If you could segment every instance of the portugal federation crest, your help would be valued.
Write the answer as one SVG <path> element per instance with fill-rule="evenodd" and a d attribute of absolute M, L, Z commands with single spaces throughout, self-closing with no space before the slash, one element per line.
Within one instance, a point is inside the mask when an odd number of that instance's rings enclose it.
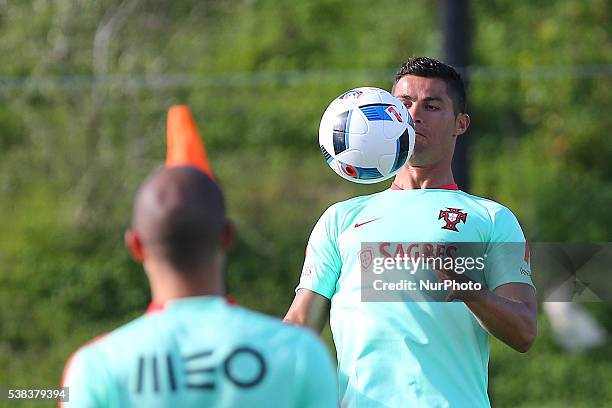
<path fill-rule="evenodd" d="M 443 219 L 446 224 L 441 228 L 449 230 L 459 232 L 457 228 L 457 224 L 461 222 L 465 223 L 467 219 L 467 213 L 464 213 L 461 209 L 451 208 L 447 208 L 447 210 L 440 210 L 439 217 L 438 219 Z"/>

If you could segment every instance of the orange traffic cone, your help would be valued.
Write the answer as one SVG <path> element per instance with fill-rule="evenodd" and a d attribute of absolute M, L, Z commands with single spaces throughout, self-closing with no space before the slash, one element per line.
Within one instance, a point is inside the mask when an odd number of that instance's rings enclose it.
<path fill-rule="evenodd" d="M 167 146 L 166 167 L 181 166 L 193 166 L 198 168 L 215 180 L 207 155 L 206 151 L 195 122 L 192 117 L 191 111 L 187 105 L 174 105 L 168 110 L 167 121 Z"/>

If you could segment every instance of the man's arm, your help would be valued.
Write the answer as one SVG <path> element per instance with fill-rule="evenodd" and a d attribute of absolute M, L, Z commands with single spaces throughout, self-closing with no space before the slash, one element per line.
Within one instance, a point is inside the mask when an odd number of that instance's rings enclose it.
<path fill-rule="evenodd" d="M 330 300 L 323 296 L 317 293 L 307 289 L 299 289 L 284 319 L 284 321 L 289 323 L 308 327 L 319 333 L 322 331 L 329 317 L 330 305 Z"/>
<path fill-rule="evenodd" d="M 537 332 L 537 302 L 534 288 L 527 284 L 521 283 L 508 283 L 497 288 L 492 292 L 487 290 L 482 292 L 479 298 L 472 300 L 466 300 L 465 303 L 479 320 L 484 328 L 491 334 L 519 352 L 524 353 L 530 349 L 535 340 Z"/>
<path fill-rule="evenodd" d="M 537 307 L 535 289 L 530 277 L 529 246 L 516 217 L 508 208 L 501 206 L 489 212 L 493 225 L 486 247 L 488 256 L 483 276 L 487 285 L 492 289 L 451 293 L 449 297 L 462 300 L 480 322 L 481 326 L 491 334 L 519 352 L 527 352 L 535 340 L 537 329 L 536 311 Z M 470 279 L 466 276 L 462 274 L 454 276 L 459 279 Z"/>
<path fill-rule="evenodd" d="M 524 353 L 530 349 L 536 337 L 537 331 L 537 306 L 535 290 L 532 286 L 522 283 L 508 283 L 498 287 L 493 291 L 486 289 L 470 291 L 450 291 L 447 301 L 462 300 L 479 321 L 482 327 L 492 335 L 519 352 Z M 462 282 L 470 279 L 462 275 L 457 275 L 453 279 Z"/>

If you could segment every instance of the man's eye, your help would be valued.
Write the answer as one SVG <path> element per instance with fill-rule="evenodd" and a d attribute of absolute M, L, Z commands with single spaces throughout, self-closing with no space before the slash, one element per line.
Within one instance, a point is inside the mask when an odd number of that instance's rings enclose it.
<path fill-rule="evenodd" d="M 431 110 L 439 110 L 439 107 L 432 105 L 428 105 L 427 108 Z"/>

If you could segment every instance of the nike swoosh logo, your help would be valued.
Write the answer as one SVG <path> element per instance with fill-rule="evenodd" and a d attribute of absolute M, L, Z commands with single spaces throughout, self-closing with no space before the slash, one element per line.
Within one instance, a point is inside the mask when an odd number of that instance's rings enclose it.
<path fill-rule="evenodd" d="M 382 217 L 380 217 L 364 222 L 360 223 L 356 223 L 354 226 L 354 228 L 357 228 L 361 226 L 369 223 L 380 219 Z"/>

